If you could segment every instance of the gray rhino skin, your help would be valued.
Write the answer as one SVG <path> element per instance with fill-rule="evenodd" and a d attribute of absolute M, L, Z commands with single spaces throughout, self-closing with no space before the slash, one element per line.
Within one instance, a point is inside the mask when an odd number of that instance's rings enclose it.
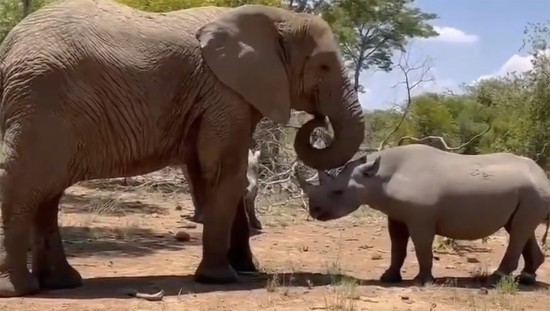
<path fill-rule="evenodd" d="M 414 144 L 389 148 L 349 162 L 335 178 L 323 171 L 319 171 L 319 185 L 311 185 L 298 175 L 299 183 L 308 197 L 310 215 L 317 220 L 326 221 L 341 218 L 358 209 L 363 203 L 388 215 L 388 228 L 391 241 L 391 264 L 381 277 L 381 281 L 390 283 L 402 281 L 400 272 L 406 256 L 409 236 L 413 241 L 420 270 L 414 280 L 414 285 L 425 285 L 433 282 L 432 269 L 432 246 L 435 235 L 462 240 L 476 240 L 489 236 L 504 227 L 510 236 L 507 248 L 498 268 L 489 278 L 489 283 L 494 285 L 502 276 L 511 274 L 518 266 L 519 256 L 523 255 L 525 264 L 518 281 L 523 284 L 533 284 L 536 280 L 536 271 L 545 259 L 535 237 L 535 229 L 545 219 L 547 227 L 543 238 L 544 244 L 547 236 L 550 207 L 550 185 L 544 171 L 531 159 L 507 153 L 497 153 L 478 155 L 462 155 L 439 150 L 430 146 Z"/>
<path fill-rule="evenodd" d="M 249 225 L 251 229 L 262 230 L 262 225 L 255 212 L 255 201 L 257 196 L 259 176 L 259 158 L 261 153 L 259 150 L 253 151 L 249 149 L 248 158 L 248 164 L 246 174 L 247 184 L 243 198 L 246 215 L 249 221 Z M 203 211 L 203 206 L 199 205 L 193 190 L 193 185 L 192 180 L 189 176 L 186 165 L 182 165 L 181 168 L 183 174 L 189 185 L 189 192 L 191 195 L 194 208 L 194 214 L 192 218 L 195 221 L 199 223 L 203 223 L 204 216 Z"/>

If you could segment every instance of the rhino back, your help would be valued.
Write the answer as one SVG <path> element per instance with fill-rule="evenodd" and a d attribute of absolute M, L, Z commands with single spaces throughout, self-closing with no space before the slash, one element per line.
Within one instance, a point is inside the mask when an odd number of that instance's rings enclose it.
<path fill-rule="evenodd" d="M 520 205 L 524 195 L 530 194 L 535 206 L 530 205 L 522 208 L 541 208 L 539 203 L 543 204 L 548 192 L 548 185 L 537 187 L 533 181 L 541 180 L 541 175 L 535 177 L 537 171 L 530 160 L 509 153 L 499 153 L 480 155 L 462 155 L 441 151 L 434 148 L 421 146 L 392 151 L 389 158 L 395 162 L 381 168 L 393 166 L 394 170 L 386 186 L 389 205 L 394 215 L 404 221 L 417 217 L 432 219 L 436 226 L 437 234 L 458 239 L 478 239 L 491 234 L 506 224 Z"/>

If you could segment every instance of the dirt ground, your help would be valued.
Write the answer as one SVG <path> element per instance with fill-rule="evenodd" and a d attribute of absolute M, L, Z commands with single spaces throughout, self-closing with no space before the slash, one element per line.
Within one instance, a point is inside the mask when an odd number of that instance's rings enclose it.
<path fill-rule="evenodd" d="M 64 241 L 70 262 L 84 277 L 84 286 L 76 289 L 45 292 L 33 297 L 0 299 L 0 310 L 76 310 L 80 311 L 125 310 L 363 310 L 547 310 L 550 303 L 550 262 L 545 263 L 538 271 L 538 284 L 533 287 L 518 286 L 512 279 L 503 282 L 494 289 L 485 289 L 480 279 L 499 264 L 508 236 L 502 231 L 485 241 L 461 242 L 456 245 L 448 245 L 436 238 L 434 269 L 438 284 L 423 288 L 412 286 L 411 280 L 418 271 L 412 242 L 403 272 L 404 284 L 389 286 L 377 280 L 389 263 L 390 245 L 383 216 L 365 207 L 354 214 L 340 220 L 324 223 L 307 220 L 306 212 L 294 205 L 268 202 L 264 197 L 258 199 L 258 215 L 265 229 L 252 238 L 253 251 L 265 276 L 261 278 L 242 278 L 238 284 L 224 286 L 200 285 L 191 280 L 201 254 L 201 227 L 185 219 L 192 213 L 192 202 L 182 187 L 161 187 L 149 182 L 138 186 L 100 185 L 96 183 L 75 186 L 67 190 L 60 213 Z M 164 300 L 155 302 L 129 297 L 128 290 L 152 291 L 164 289 Z M 192 236 L 189 242 L 178 242 L 172 235 L 179 230 L 185 230 Z M 545 228 L 541 225 L 536 233 L 539 240 Z"/>

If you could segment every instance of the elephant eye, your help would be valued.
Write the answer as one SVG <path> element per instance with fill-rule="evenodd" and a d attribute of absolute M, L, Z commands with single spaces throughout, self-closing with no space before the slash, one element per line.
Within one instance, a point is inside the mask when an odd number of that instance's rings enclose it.
<path fill-rule="evenodd" d="M 329 72 L 330 70 L 329 66 L 325 64 L 323 64 L 320 66 L 320 70 L 324 72 Z"/>
<path fill-rule="evenodd" d="M 334 195 L 339 196 L 343 194 L 345 192 L 342 190 L 334 190 L 333 193 Z"/>

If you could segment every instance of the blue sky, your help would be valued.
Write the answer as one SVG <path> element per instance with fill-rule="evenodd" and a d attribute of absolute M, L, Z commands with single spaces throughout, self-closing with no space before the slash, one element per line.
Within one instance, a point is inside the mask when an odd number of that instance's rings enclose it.
<path fill-rule="evenodd" d="M 439 18 L 432 22 L 440 35 L 430 40 L 413 40 L 410 45 L 409 64 L 421 63 L 429 56 L 432 70 L 429 75 L 434 80 L 415 89 L 414 95 L 427 91 L 458 90 L 461 83 L 469 84 L 480 78 L 503 75 L 509 72 L 520 72 L 530 69 L 530 61 L 525 50 L 519 51 L 522 45 L 524 36 L 523 32 L 528 22 L 543 22 L 550 19 L 550 1 L 543 0 L 415 0 L 416 5 L 424 11 L 438 14 Z M 360 94 L 360 101 L 365 109 L 386 109 L 403 102 L 406 90 L 402 84 L 392 88 L 397 83 L 403 80 L 403 75 L 398 69 L 391 73 L 368 71 L 361 74 L 361 82 L 368 92 Z M 412 80 L 418 79 L 420 71 L 410 75 Z M 398 62 L 400 54 L 395 57 Z"/>

